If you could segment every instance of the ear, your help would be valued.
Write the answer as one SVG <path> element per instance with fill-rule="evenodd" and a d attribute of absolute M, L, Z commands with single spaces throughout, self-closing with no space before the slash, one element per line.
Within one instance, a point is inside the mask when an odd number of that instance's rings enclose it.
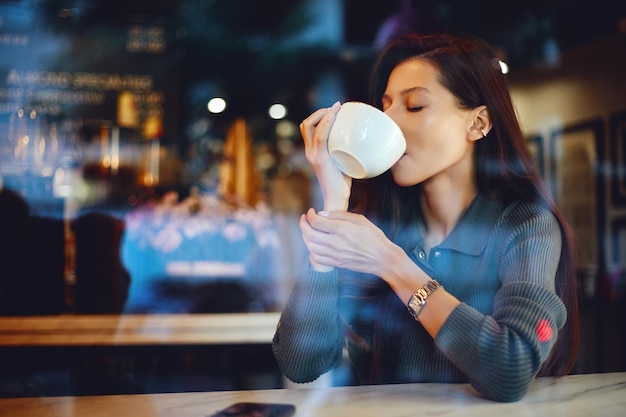
<path fill-rule="evenodd" d="M 468 139 L 472 141 L 476 141 L 481 139 L 487 135 L 492 128 L 492 124 L 490 118 L 489 111 L 485 105 L 481 105 L 472 110 L 471 115 L 471 125 L 468 132 Z"/>

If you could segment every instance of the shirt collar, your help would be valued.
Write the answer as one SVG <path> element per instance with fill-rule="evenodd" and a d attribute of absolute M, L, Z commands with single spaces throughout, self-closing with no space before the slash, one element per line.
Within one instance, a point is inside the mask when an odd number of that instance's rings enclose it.
<path fill-rule="evenodd" d="M 485 246 L 503 208 L 500 202 L 488 199 L 479 193 L 470 205 L 450 234 L 438 247 L 444 249 L 450 249 L 476 256 L 480 254 Z"/>

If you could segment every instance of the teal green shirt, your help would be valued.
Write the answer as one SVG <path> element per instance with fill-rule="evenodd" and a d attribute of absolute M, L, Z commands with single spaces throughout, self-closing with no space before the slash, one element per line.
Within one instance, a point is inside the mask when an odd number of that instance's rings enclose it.
<path fill-rule="evenodd" d="M 356 371 L 363 383 L 439 382 L 468 382 L 485 397 L 500 401 L 515 401 L 523 396 L 555 343 L 558 331 L 566 321 L 566 309 L 554 292 L 555 275 L 561 251 L 562 237 L 557 220 L 549 210 L 532 203 L 513 203 L 507 207 L 478 195 L 449 236 L 426 256 L 422 248 L 422 237 L 418 226 L 406 229 L 396 240 L 416 264 L 461 301 L 433 339 L 409 313 L 401 300 L 379 278 L 338 269 L 324 273 L 308 269 L 297 281 L 283 312 L 274 339 L 273 350 L 281 371 L 294 382 L 310 382 L 337 366 L 345 346 Z M 363 343 L 355 343 L 353 338 L 345 338 L 348 327 Z"/>

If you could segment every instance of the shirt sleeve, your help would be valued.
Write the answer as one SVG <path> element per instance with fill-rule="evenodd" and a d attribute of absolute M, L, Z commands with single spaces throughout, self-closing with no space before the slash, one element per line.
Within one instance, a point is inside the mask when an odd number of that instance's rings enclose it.
<path fill-rule="evenodd" d="M 340 362 L 343 348 L 343 331 L 339 324 L 338 305 L 338 273 L 336 269 L 329 272 L 319 272 L 308 267 L 306 273 L 298 279 L 281 315 L 273 341 L 272 348 L 281 372 L 288 378 L 294 382 L 303 383 L 312 381 L 333 368 Z"/>
<path fill-rule="evenodd" d="M 493 313 L 484 315 L 465 303 L 461 303 L 453 312 L 441 328 L 435 339 L 436 345 L 449 359 L 467 375 L 471 385 L 487 397 L 501 401 L 516 401 L 524 395 L 556 341 L 558 331 L 566 321 L 566 308 L 554 291 L 555 275 L 561 252 L 561 233 L 558 223 L 552 214 L 546 211 L 530 216 L 525 210 L 519 209 L 509 215 L 505 220 L 516 227 L 501 225 L 508 235 L 502 248 L 498 271 L 498 277 L 502 284 L 495 295 Z"/>

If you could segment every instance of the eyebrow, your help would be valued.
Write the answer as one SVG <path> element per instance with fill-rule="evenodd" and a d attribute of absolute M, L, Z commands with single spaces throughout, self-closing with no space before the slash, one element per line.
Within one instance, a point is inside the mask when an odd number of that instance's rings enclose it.
<path fill-rule="evenodd" d="M 430 90 L 428 88 L 419 86 L 413 86 L 415 87 L 411 87 L 401 90 L 400 93 L 401 96 L 405 96 L 412 92 L 419 91 L 427 93 L 430 93 Z M 387 98 L 390 96 L 386 93 L 383 93 L 382 98 Z"/>

